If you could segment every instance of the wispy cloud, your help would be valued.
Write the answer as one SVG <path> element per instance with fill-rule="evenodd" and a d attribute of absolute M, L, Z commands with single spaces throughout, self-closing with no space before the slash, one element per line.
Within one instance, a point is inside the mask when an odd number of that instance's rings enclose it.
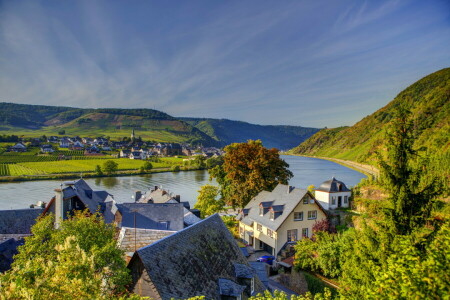
<path fill-rule="evenodd" d="M 384 105 L 408 84 L 426 74 L 450 65 L 450 37 L 449 10 L 443 9 L 445 2 L 401 1 L 353 1 L 331 2 L 309 1 L 283 3 L 230 1 L 225 3 L 194 1 L 184 3 L 138 2 L 83 1 L 67 2 L 12 1 L 0 3 L 0 101 L 84 107 L 143 107 L 160 109 L 177 116 L 198 116 L 236 119 L 263 124 L 286 124 L 322 127 L 327 126 L 350 125 Z"/>

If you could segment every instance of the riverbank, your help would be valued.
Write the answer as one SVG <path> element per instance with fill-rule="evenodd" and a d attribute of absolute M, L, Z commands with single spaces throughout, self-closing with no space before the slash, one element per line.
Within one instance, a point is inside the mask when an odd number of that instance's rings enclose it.
<path fill-rule="evenodd" d="M 0 183 L 22 182 L 29 181 L 51 180 L 66 179 L 79 179 L 80 177 L 85 178 L 96 178 L 115 177 L 130 176 L 145 175 L 159 173 L 174 172 L 193 171 L 204 170 L 199 168 L 187 167 L 183 167 L 179 170 L 173 170 L 170 166 L 165 168 L 159 168 L 148 171 L 141 172 L 140 170 L 136 170 L 118 171 L 113 174 L 107 175 L 99 175 L 93 172 L 81 172 L 61 174 L 37 175 L 15 176 L 0 176 Z"/>
<path fill-rule="evenodd" d="M 357 171 L 369 177 L 373 177 L 377 178 L 379 175 L 379 170 L 373 166 L 365 164 L 358 163 L 353 161 L 334 158 L 325 157 L 313 156 L 294 154 L 290 154 L 282 153 L 285 155 L 297 156 L 304 157 L 321 159 L 331 161 Z"/>

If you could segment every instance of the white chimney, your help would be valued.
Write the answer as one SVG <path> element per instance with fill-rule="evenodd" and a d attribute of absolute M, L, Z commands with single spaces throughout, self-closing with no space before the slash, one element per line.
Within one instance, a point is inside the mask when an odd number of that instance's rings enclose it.
<path fill-rule="evenodd" d="M 62 186 L 61 189 L 55 189 L 55 229 L 57 229 L 59 228 L 64 215 L 63 202 L 63 195 Z"/>

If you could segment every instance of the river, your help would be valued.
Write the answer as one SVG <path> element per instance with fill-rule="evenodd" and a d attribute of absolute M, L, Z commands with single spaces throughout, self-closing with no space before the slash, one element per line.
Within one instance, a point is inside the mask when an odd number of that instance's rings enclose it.
<path fill-rule="evenodd" d="M 206 170 L 201 171 L 194 171 L 158 173 L 148 175 L 98 178 L 89 178 L 84 180 L 95 190 L 105 190 L 112 194 L 117 202 L 128 202 L 132 201 L 131 195 L 137 190 L 144 192 L 153 186 L 162 186 L 163 188 L 181 196 L 181 201 L 189 201 L 192 207 L 196 201 L 199 187 L 209 182 L 209 176 Z M 356 185 L 365 175 L 356 171 L 330 161 L 313 158 L 294 156 L 287 156 L 283 155 L 282 158 L 290 165 L 289 169 L 293 172 L 294 176 L 289 183 L 290 185 L 301 188 L 305 188 L 312 184 L 317 187 L 324 181 L 331 179 L 333 176 L 350 186 Z M 47 202 L 52 198 L 54 189 L 59 187 L 62 181 L 58 180 L 47 180 L 43 181 L 33 181 L 9 183 L 0 183 L 0 210 L 26 208 L 38 201 L 43 201 Z"/>

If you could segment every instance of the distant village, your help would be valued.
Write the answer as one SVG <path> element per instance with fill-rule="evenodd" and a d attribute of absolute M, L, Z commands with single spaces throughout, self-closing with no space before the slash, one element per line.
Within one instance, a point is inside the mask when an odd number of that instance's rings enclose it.
<path fill-rule="evenodd" d="M 65 149 L 77 151 L 84 151 L 84 155 L 89 156 L 103 155 L 106 153 L 114 155 L 118 158 L 141 159 L 148 159 L 155 156 L 165 157 L 182 155 L 187 156 L 195 156 L 200 155 L 209 158 L 219 156 L 223 154 L 223 150 L 213 147 L 196 146 L 186 143 L 182 144 L 178 143 L 165 143 L 145 142 L 140 138 L 136 138 L 134 130 L 133 130 L 130 137 L 120 141 L 116 141 L 102 137 L 93 138 L 76 136 L 72 137 L 66 136 L 53 136 L 28 139 L 28 142 L 20 141 L 6 148 L 4 152 L 16 152 L 18 153 L 27 152 L 29 147 L 39 147 L 41 153 L 45 154 L 54 152 L 58 149 Z"/>

